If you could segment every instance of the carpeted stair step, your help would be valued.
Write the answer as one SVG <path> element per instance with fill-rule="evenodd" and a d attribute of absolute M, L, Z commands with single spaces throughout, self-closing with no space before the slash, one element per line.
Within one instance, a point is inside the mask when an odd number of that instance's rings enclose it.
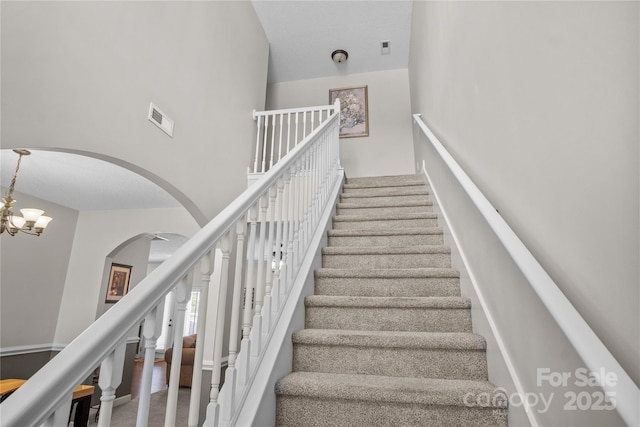
<path fill-rule="evenodd" d="M 483 406 L 477 406 L 475 396 L 495 396 L 499 393 L 489 381 L 433 379 L 303 372 L 295 372 L 282 379 L 276 384 L 277 404 L 277 415 L 276 424 L 281 427 L 321 427 L 328 426 L 370 427 L 374 426 L 503 427 L 507 426 L 506 399 L 488 399 L 482 402 Z"/>
<path fill-rule="evenodd" d="M 344 187 L 350 188 L 357 187 L 365 188 L 370 187 L 390 186 L 411 185 L 425 185 L 424 179 L 419 175 L 398 175 L 388 176 L 366 177 L 347 178 Z"/>
<path fill-rule="evenodd" d="M 409 203 L 422 202 L 428 202 L 430 201 L 428 193 L 421 193 L 423 194 L 411 195 L 393 195 L 374 197 L 362 197 L 355 195 L 342 194 L 340 197 L 340 203 L 345 203 L 351 205 L 361 205 L 365 206 L 378 205 L 382 203 L 389 204 Z"/>
<path fill-rule="evenodd" d="M 315 271 L 315 295 L 390 297 L 421 297 L 444 296 L 460 296 L 459 273 L 453 269 L 418 268 L 402 269 L 336 269 L 322 268 Z"/>
<path fill-rule="evenodd" d="M 410 377 L 462 379 L 487 380 L 486 345 L 482 337 L 469 333 L 444 333 L 422 332 L 331 330 L 315 329 L 306 329 L 294 333 L 292 338 L 294 346 L 293 371 L 317 372 Z"/>
<path fill-rule="evenodd" d="M 442 245 L 425 245 L 423 246 L 391 247 L 327 247 L 322 250 L 322 268 L 352 268 L 361 269 L 365 268 L 376 269 L 399 268 L 451 268 L 450 248 Z"/>
<path fill-rule="evenodd" d="M 366 229 L 362 230 L 354 229 L 337 229 L 328 231 L 328 246 L 365 246 L 370 247 L 387 246 L 400 247 L 398 246 L 443 245 L 444 243 L 443 232 L 441 228 L 435 227 L 422 227 L 420 228 L 401 228 L 397 229 L 391 228 Z"/>
<path fill-rule="evenodd" d="M 329 426 L 361 427 L 380 426 L 507 426 L 506 398 L 489 382 L 484 339 L 472 332 L 470 299 L 461 296 L 459 273 L 451 268 L 451 251 L 444 243 L 444 236 L 430 198 L 430 191 L 420 174 L 388 177 L 349 178 L 344 185 L 328 237 L 328 246 L 322 250 L 322 268 L 315 270 L 315 294 L 305 298 L 305 329 L 293 334 L 293 372 L 276 383 L 277 403 L 276 426 Z"/>
<path fill-rule="evenodd" d="M 415 212 L 433 212 L 433 202 L 426 200 L 420 201 L 414 201 L 395 203 L 387 201 L 381 197 L 378 203 L 370 205 L 363 205 L 348 203 L 337 203 L 337 214 L 342 215 L 349 215 L 384 214 L 408 213 Z"/>
<path fill-rule="evenodd" d="M 343 229 L 347 228 L 358 229 L 377 228 L 381 227 L 398 228 L 437 227 L 437 214 L 430 212 L 424 212 L 422 213 L 416 213 L 394 214 L 390 215 L 386 214 L 354 215 L 335 215 L 333 218 L 333 229 Z"/>
<path fill-rule="evenodd" d="M 424 185 L 413 185 L 411 186 L 387 187 L 355 188 L 344 189 L 341 196 L 343 199 L 369 197 L 377 198 L 389 196 L 395 196 L 404 195 L 406 196 L 427 195 L 428 191 Z"/>
<path fill-rule="evenodd" d="M 470 303 L 469 299 L 460 297 L 416 297 L 412 298 L 398 297 L 371 297 L 312 295 L 305 298 L 305 328 L 318 329 L 364 330 L 395 331 L 452 332 L 471 332 L 471 322 Z"/>

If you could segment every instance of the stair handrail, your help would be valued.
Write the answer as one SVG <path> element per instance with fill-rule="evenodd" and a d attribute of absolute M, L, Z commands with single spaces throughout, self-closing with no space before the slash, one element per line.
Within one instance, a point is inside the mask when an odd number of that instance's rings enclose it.
<path fill-rule="evenodd" d="M 420 113 L 413 114 L 413 119 L 480 212 L 540 299 L 591 372 L 597 372 L 603 367 L 617 375 L 617 381 L 614 385 L 605 380 L 602 388 L 607 392 L 612 392 L 616 397 L 616 409 L 626 423 L 631 426 L 640 425 L 640 421 L 637 408 L 640 400 L 640 390 L 635 383 L 540 264 L 481 191 L 461 167 L 423 120 Z"/>
<path fill-rule="evenodd" d="M 57 414 L 71 398 L 73 391 L 102 361 L 111 356 L 127 337 L 129 330 L 140 323 L 180 281 L 189 276 L 203 257 L 215 250 L 218 243 L 255 205 L 304 159 L 322 131 L 333 126 L 336 130 L 336 147 L 332 148 L 331 159 L 327 156 L 321 160 L 325 163 L 338 159 L 334 169 L 339 167 L 337 148 L 337 123 L 339 119 L 339 103 L 323 107 L 331 111 L 330 117 L 308 134 L 305 139 L 292 149 L 257 182 L 242 193 L 164 262 L 153 271 L 118 302 L 73 340 L 48 363 L 39 370 L 1 404 L 2 426 L 17 427 L 57 424 Z"/>

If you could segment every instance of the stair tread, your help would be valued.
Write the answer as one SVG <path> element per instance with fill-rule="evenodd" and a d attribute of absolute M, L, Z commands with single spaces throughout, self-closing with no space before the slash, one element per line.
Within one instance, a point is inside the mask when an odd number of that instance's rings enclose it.
<path fill-rule="evenodd" d="M 483 393 L 493 396 L 497 393 L 495 386 L 488 381 L 476 380 L 443 379 L 425 378 L 379 376 L 373 375 L 341 374 L 306 372 L 293 372 L 276 383 L 276 391 L 277 395 L 291 395 L 312 397 L 322 399 L 341 399 L 367 401 L 406 403 L 429 405 L 468 406 L 465 402 L 465 397 L 470 393 L 477 396 Z M 482 404 L 489 408 L 506 408 L 506 399 L 487 399 Z"/>
<path fill-rule="evenodd" d="M 333 346 L 343 346 L 389 348 L 437 349 L 456 350 L 486 350 L 486 343 L 483 337 L 472 333 L 460 332 L 385 331 L 338 330 L 330 329 L 303 329 L 293 333 L 293 344 L 303 344 Z"/>
<path fill-rule="evenodd" d="M 389 175 L 379 176 L 357 177 L 347 177 L 345 185 L 356 185 L 379 184 L 410 182 L 417 182 L 423 185 L 425 184 L 425 182 L 421 175 L 413 174 L 405 174 L 401 175 Z"/>
<path fill-rule="evenodd" d="M 341 199 L 358 198 L 390 198 L 400 196 L 414 195 L 421 196 L 430 194 L 424 185 L 414 185 L 416 186 L 398 187 L 388 187 L 366 188 L 362 188 L 361 191 L 342 192 L 340 196 Z M 378 189 L 382 191 L 372 191 Z"/>
<path fill-rule="evenodd" d="M 330 246 L 322 249 L 322 255 L 383 255 L 406 254 L 450 254 L 450 247 L 442 245 L 416 245 L 414 246 L 405 246 L 395 247 L 391 246 L 377 247 L 343 246 Z"/>
<path fill-rule="evenodd" d="M 354 214 L 350 215 L 340 214 L 334 216 L 333 221 L 365 221 L 388 220 L 420 219 L 433 219 L 438 217 L 436 213 L 428 212 L 409 212 L 407 213 L 402 213 L 388 214 L 384 213 L 380 214 Z"/>
<path fill-rule="evenodd" d="M 305 306 L 310 307 L 314 307 L 329 306 L 334 307 L 387 308 L 422 308 L 445 309 L 468 309 L 471 307 L 469 298 L 448 296 L 444 297 L 384 297 L 352 296 L 312 295 L 305 297 Z"/>
<path fill-rule="evenodd" d="M 414 278 L 433 277 L 460 278 L 458 270 L 443 268 L 416 268 L 394 269 L 365 269 L 322 268 L 315 270 L 315 277 L 332 278 Z"/>
<path fill-rule="evenodd" d="M 328 236 L 333 237 L 371 236 L 392 236 L 415 235 L 443 235 L 443 230 L 439 227 L 408 227 L 406 228 L 391 228 L 393 229 L 386 228 L 352 229 L 334 229 L 328 230 Z"/>
<path fill-rule="evenodd" d="M 406 207 L 410 207 L 433 206 L 433 202 L 426 199 L 422 200 L 418 199 L 417 200 L 397 201 L 391 200 L 387 201 L 381 200 L 375 200 L 370 203 L 365 205 L 356 203 L 342 202 L 337 203 L 337 207 L 341 209 L 358 209 L 371 208 Z"/>

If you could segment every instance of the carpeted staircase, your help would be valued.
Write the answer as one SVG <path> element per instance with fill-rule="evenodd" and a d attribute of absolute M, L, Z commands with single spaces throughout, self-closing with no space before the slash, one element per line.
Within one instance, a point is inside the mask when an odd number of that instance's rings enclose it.
<path fill-rule="evenodd" d="M 443 245 L 443 232 L 438 226 L 426 186 L 419 175 L 347 179 L 323 256 L 323 267 L 315 272 L 315 295 L 306 298 L 306 328 L 293 334 L 294 353 L 293 372 L 276 384 L 278 426 L 507 426 L 506 406 L 500 404 L 494 405 L 486 398 L 495 396 L 494 387 L 488 380 L 484 338 L 472 333 L 470 301 L 460 295 L 459 274 L 451 268 L 450 249 Z M 483 406 L 477 404 L 477 398 L 483 396 Z"/>

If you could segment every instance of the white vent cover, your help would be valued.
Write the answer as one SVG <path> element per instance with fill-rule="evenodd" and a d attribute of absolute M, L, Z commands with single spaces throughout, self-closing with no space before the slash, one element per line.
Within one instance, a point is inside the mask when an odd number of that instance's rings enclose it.
<path fill-rule="evenodd" d="M 148 118 L 150 121 L 156 125 L 171 137 L 172 137 L 174 125 L 174 121 L 170 119 L 152 103 L 150 103 Z"/>
<path fill-rule="evenodd" d="M 388 40 L 383 40 L 385 41 L 381 41 L 381 53 L 382 55 L 386 55 L 390 54 L 390 41 Z"/>

